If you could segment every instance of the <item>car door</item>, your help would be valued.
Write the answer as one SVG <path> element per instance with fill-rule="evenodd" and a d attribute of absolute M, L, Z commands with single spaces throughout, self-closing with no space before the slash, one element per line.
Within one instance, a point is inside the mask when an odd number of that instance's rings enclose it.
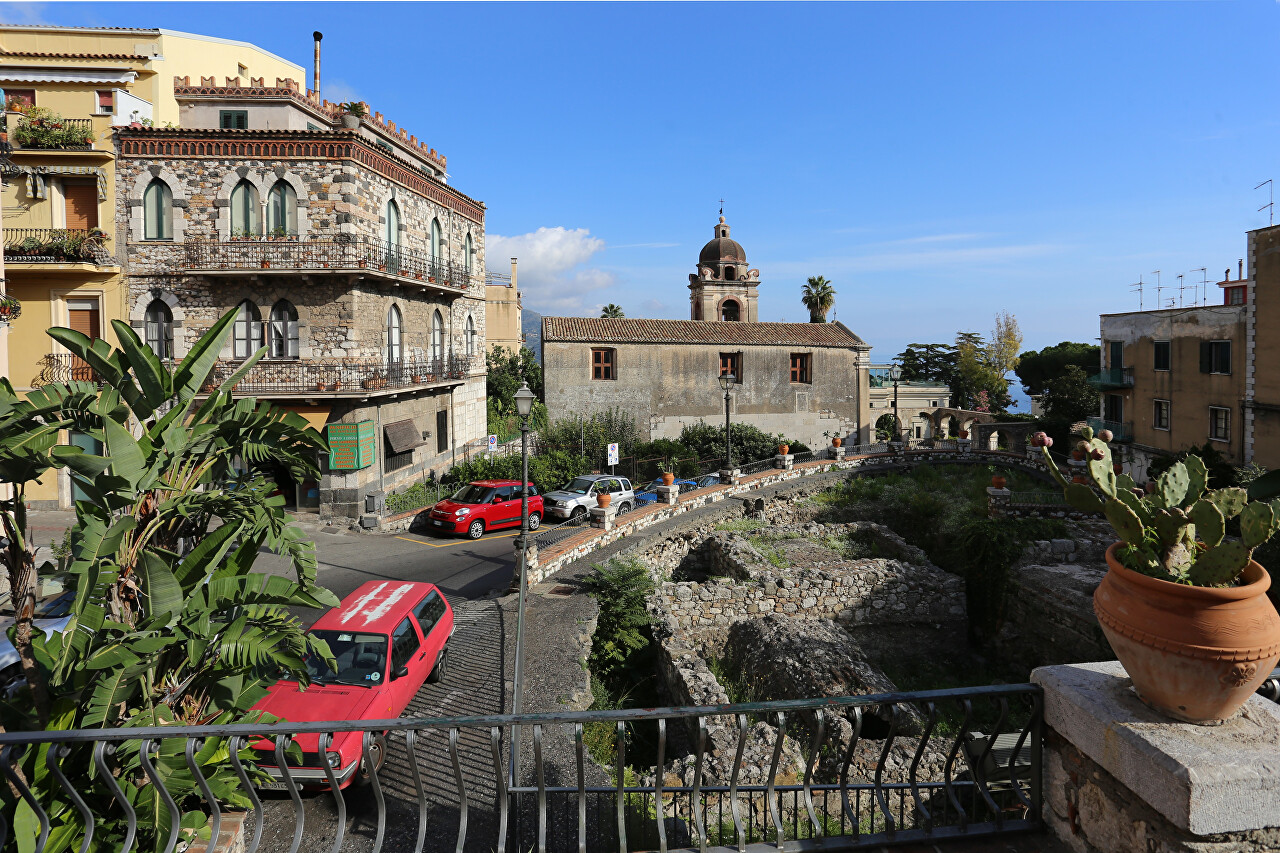
<path fill-rule="evenodd" d="M 432 590 L 415 608 L 414 613 L 424 638 L 425 661 L 434 666 L 449 637 L 452 621 L 447 618 L 448 606 L 438 590 Z"/>
<path fill-rule="evenodd" d="M 519 525 L 521 517 L 521 506 L 520 497 L 515 486 L 503 486 L 496 489 L 488 510 L 489 528 L 509 527 L 513 524 Z"/>
<path fill-rule="evenodd" d="M 394 715 L 399 716 L 408 705 L 424 682 L 435 659 L 427 661 L 427 651 L 424 647 L 419 627 L 415 618 L 406 616 L 393 632 L 391 640 L 390 685 Z M 396 677 L 402 666 L 408 668 L 407 675 Z"/>

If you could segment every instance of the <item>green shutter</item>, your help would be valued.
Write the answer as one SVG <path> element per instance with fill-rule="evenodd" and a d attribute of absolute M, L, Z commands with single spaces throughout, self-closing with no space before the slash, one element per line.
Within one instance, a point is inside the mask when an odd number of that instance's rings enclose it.
<path fill-rule="evenodd" d="M 327 439 L 330 447 L 329 466 L 330 470 L 359 470 L 372 464 L 375 454 L 374 426 L 372 421 L 362 421 L 355 423 L 339 423 L 326 425 Z"/>

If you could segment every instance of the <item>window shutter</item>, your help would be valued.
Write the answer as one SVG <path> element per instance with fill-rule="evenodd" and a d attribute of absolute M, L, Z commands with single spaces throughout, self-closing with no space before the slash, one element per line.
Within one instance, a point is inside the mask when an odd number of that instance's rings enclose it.
<path fill-rule="evenodd" d="M 98 202 L 96 182 L 74 181 L 66 181 L 64 187 L 66 228 L 70 230 L 89 230 L 98 226 Z"/>
<path fill-rule="evenodd" d="M 1231 341 L 1226 341 L 1220 343 L 1220 351 L 1222 356 L 1220 368 L 1218 372 L 1227 374 L 1231 374 L 1231 353 L 1232 345 Z"/>
<path fill-rule="evenodd" d="M 1200 342 L 1200 373 L 1212 373 L 1212 343 L 1207 341 Z"/>
<path fill-rule="evenodd" d="M 287 331 L 287 356 L 293 358 L 299 357 L 299 326 L 298 321 L 289 321 L 286 323 Z"/>

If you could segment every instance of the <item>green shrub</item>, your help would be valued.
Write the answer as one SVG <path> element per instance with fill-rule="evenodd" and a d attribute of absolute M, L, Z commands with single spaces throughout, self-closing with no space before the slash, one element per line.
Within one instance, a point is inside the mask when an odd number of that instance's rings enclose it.
<path fill-rule="evenodd" d="M 591 674 L 605 685 L 615 697 L 626 696 L 641 673 L 652 671 L 651 627 L 652 619 L 645 606 L 647 597 L 653 592 L 654 584 L 646 567 L 636 560 L 622 560 L 614 558 L 605 566 L 594 565 L 592 572 L 583 578 L 583 584 L 598 602 L 599 610 L 589 663 Z"/>
<path fill-rule="evenodd" d="M 797 441 L 790 441 L 778 435 L 770 434 L 750 424 L 734 421 L 729 428 L 734 461 L 744 464 L 771 458 L 776 455 L 778 444 L 789 443 L 793 452 L 807 452 L 810 448 Z M 714 459 L 723 457 L 725 446 L 725 431 L 723 426 L 701 422 L 685 426 L 678 442 L 688 448 L 696 459 Z"/>

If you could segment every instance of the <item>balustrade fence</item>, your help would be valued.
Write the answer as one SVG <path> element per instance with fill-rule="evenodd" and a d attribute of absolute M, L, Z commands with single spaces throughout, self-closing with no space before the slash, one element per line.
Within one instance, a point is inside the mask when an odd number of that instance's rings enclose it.
<path fill-rule="evenodd" d="M 233 238 L 229 240 L 188 240 L 185 245 L 185 266 L 194 270 L 227 270 L 274 269 L 320 271 L 328 268 L 337 271 L 374 271 L 439 286 L 466 288 L 474 277 L 479 279 L 484 273 L 473 273 L 464 266 L 433 257 L 429 253 L 365 235 L 315 234 L 302 236 L 256 236 Z"/>
<path fill-rule="evenodd" d="M 345 392 L 376 391 L 412 387 L 463 379 L 470 374 L 472 360 L 464 356 L 452 355 L 438 359 L 406 360 L 389 364 L 382 360 L 264 360 L 255 365 L 234 387 L 238 394 Z M 239 362 L 221 360 L 211 373 L 205 389 L 209 390 L 225 381 L 239 369 Z"/>
<path fill-rule="evenodd" d="M 876 848 L 886 844 L 996 835 L 1037 829 L 1041 810 L 1042 696 L 1035 685 L 1019 684 L 932 691 L 698 707 L 455 718 L 406 718 L 366 723 L 348 721 L 265 725 L 176 726 L 0 733 L 0 768 L 31 813 L 15 822 L 15 796 L 6 797 L 0 834 L 23 833 L 18 848 L 43 853 L 53 837 L 68 850 L 96 843 L 127 853 L 136 848 L 171 852 L 189 839 L 190 823 L 180 826 L 179 811 L 204 810 L 216 839 L 225 817 L 206 777 L 215 769 L 201 761 L 223 749 L 254 814 L 245 821 L 248 853 L 255 853 L 268 829 L 259 786 L 283 788 L 293 808 L 291 850 L 298 850 L 308 829 L 302 784 L 322 788 L 305 796 L 333 797 L 338 819 L 310 829 L 307 849 L 370 849 L 381 852 L 386 841 L 389 809 L 408 822 L 416 804 L 416 850 L 421 850 L 430 832 L 438 848 L 450 834 L 462 850 L 526 853 L 728 848 L 763 843 L 780 850 Z M 373 805 L 364 807 L 359 836 L 348 839 L 347 800 L 327 757 L 349 732 L 358 732 Z M 513 725 L 522 727 L 523 767 L 512 775 L 508 744 Z M 289 820 L 274 808 L 268 832 L 279 842 L 290 835 Z M 143 815 L 123 788 L 149 790 Z M 685 777 L 671 780 L 662 768 L 683 757 Z M 603 747 L 608 771 L 588 767 Z M 347 752 L 336 763 L 358 760 Z"/>
<path fill-rule="evenodd" d="M 86 262 L 98 265 L 110 262 L 111 258 L 107 246 L 107 235 L 99 229 L 4 228 L 3 254 L 8 263 L 53 263 Z"/>

